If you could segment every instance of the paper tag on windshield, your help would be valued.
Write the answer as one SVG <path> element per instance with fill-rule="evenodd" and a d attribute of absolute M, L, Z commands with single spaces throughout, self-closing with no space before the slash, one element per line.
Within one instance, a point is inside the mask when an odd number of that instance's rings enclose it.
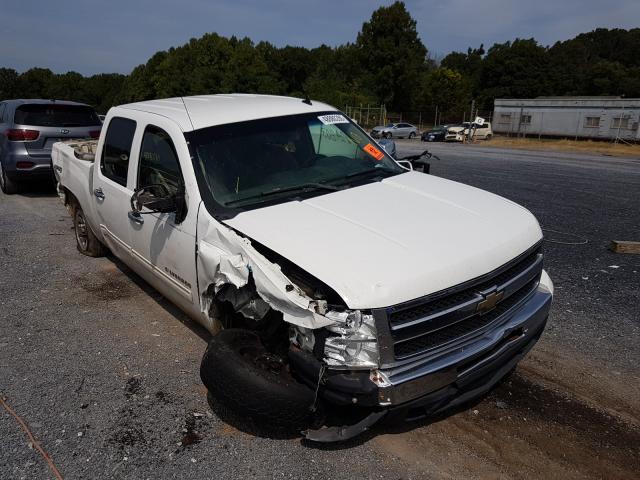
<path fill-rule="evenodd" d="M 384 157 L 384 153 L 375 147 L 370 143 L 362 147 L 365 152 L 372 156 L 377 160 L 380 161 Z"/>
<path fill-rule="evenodd" d="M 318 119 L 325 125 L 348 123 L 350 122 L 342 115 L 338 114 L 328 114 L 330 115 L 326 115 L 318 116 Z"/>

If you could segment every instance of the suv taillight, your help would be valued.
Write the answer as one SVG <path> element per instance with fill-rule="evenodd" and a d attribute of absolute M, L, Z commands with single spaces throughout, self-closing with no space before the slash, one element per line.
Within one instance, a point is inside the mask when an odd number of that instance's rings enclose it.
<path fill-rule="evenodd" d="M 5 132 L 7 137 L 9 141 L 31 141 L 36 140 L 39 136 L 39 131 L 34 130 L 22 129 L 10 129 Z"/>
<path fill-rule="evenodd" d="M 96 139 L 99 138 L 101 130 L 94 130 L 94 131 L 90 131 L 89 134 L 92 139 Z"/>

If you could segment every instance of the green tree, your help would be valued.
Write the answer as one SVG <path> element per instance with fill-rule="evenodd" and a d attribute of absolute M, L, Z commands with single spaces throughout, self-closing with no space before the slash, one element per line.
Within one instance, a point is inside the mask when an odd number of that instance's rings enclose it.
<path fill-rule="evenodd" d="M 276 94 L 282 92 L 282 84 L 279 80 L 269 68 L 264 60 L 258 53 L 250 39 L 246 38 L 238 41 L 232 42 L 232 46 L 235 42 L 233 52 L 227 64 L 222 81 L 222 91 L 227 93 L 234 92 Z"/>
<path fill-rule="evenodd" d="M 407 10 L 403 2 L 397 1 L 388 7 L 382 7 L 373 12 L 370 21 L 364 23 L 356 41 L 361 67 L 365 73 L 365 80 L 369 90 L 374 93 L 378 101 L 386 103 L 388 108 L 399 111 L 413 109 L 417 98 L 421 79 L 428 69 L 429 65 L 426 48 L 417 34 L 416 23 Z"/>
<path fill-rule="evenodd" d="M 18 73 L 14 69 L 6 68 L 0 68 L 0 100 L 9 99 L 15 98 L 20 96 L 19 79 Z"/>
<path fill-rule="evenodd" d="M 470 80 L 459 72 L 445 67 L 440 67 L 430 72 L 424 78 L 422 89 L 422 94 L 421 105 L 423 110 L 430 110 L 437 106 L 442 115 L 442 118 L 450 120 L 461 118 L 471 99 L 471 84 Z"/>
<path fill-rule="evenodd" d="M 54 75 L 51 70 L 42 68 L 33 68 L 23 73 L 19 76 L 18 86 L 21 98 L 53 98 L 51 91 L 54 80 Z"/>
<path fill-rule="evenodd" d="M 482 63 L 479 75 L 479 81 L 482 88 L 479 97 L 479 109 L 492 109 L 494 98 L 528 98 L 552 94 L 550 75 L 552 71 L 547 48 L 539 45 L 534 39 L 517 39 L 512 42 L 506 42 L 502 44 L 494 44 L 489 50 Z"/>

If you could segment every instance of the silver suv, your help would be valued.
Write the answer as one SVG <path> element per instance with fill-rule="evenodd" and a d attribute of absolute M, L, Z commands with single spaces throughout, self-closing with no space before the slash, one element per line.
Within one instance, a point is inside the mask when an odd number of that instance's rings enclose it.
<path fill-rule="evenodd" d="M 90 105 L 67 101 L 30 99 L 26 100 L 9 100 L 0 102 L 0 187 L 5 194 L 17 193 L 20 182 L 34 178 L 53 178 L 51 163 L 51 149 L 54 142 L 74 138 L 98 138 L 102 124 L 95 111 Z"/>

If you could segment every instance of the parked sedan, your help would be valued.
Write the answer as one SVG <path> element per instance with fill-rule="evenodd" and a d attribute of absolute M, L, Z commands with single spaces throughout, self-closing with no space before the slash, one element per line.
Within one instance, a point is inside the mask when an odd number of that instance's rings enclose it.
<path fill-rule="evenodd" d="M 20 182 L 35 178 L 53 178 L 51 163 L 51 150 L 54 143 L 63 140 L 75 138 L 98 138 L 102 125 L 95 110 L 88 105 L 74 102 L 51 100 L 9 100 L 0 103 L 0 187 L 5 194 L 16 193 Z"/>
<path fill-rule="evenodd" d="M 418 131 L 417 127 L 411 124 L 405 123 L 393 123 L 385 126 L 377 126 L 372 129 L 371 134 L 372 138 L 413 138 L 417 135 Z"/>
<path fill-rule="evenodd" d="M 440 126 L 436 126 L 429 130 L 422 133 L 421 140 L 427 142 L 438 142 L 445 141 L 445 137 L 447 133 L 447 129 L 452 125 L 442 125 Z"/>

